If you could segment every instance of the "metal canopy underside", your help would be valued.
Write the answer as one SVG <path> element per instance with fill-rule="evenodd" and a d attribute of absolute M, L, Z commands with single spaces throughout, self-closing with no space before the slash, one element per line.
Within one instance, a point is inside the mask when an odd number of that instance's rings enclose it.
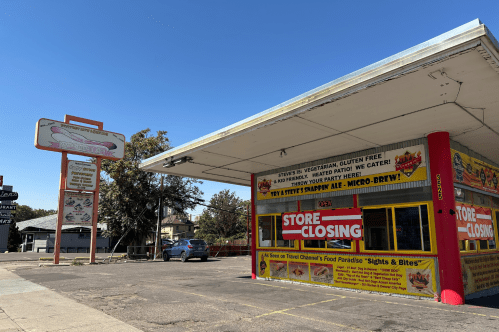
<path fill-rule="evenodd" d="M 211 134 L 146 160 L 140 166 L 143 170 L 248 186 L 252 174 L 329 157 L 422 137 L 436 131 L 448 131 L 452 139 L 499 164 L 499 61 L 499 44 L 484 25 L 475 20 L 438 37 L 313 90 L 280 105 Z M 186 156 L 193 160 L 170 168 L 163 168 L 165 159 L 178 159 Z M 287 155 L 281 157 L 281 149 L 285 149 Z"/>

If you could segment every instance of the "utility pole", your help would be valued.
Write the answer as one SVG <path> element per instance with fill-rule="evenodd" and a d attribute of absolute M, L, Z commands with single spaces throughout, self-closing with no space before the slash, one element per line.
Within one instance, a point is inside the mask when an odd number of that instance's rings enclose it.
<path fill-rule="evenodd" d="M 247 212 L 247 234 L 246 238 L 247 242 L 247 246 L 249 246 L 249 206 L 248 204 L 246 208 Z"/>
<path fill-rule="evenodd" d="M 162 212 L 163 204 L 162 206 L 163 194 L 163 182 L 164 178 L 162 174 L 161 179 L 160 196 L 159 200 L 157 228 L 156 237 L 154 260 L 160 255 L 162 246 L 161 239 L 161 230 Z"/>

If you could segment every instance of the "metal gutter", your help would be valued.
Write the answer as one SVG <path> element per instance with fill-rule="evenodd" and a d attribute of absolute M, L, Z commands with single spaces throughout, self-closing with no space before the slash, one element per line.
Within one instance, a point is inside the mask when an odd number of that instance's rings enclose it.
<path fill-rule="evenodd" d="M 170 150 L 145 160 L 139 167 L 145 170 L 157 163 L 172 156 L 179 157 L 204 147 L 254 129 L 267 123 L 288 116 L 294 111 L 324 98 L 340 92 L 367 81 L 401 68 L 410 64 L 483 36 L 487 36 L 499 50 L 497 42 L 488 29 L 481 23 L 478 18 L 468 23 L 420 44 L 337 79 L 248 118 Z"/>

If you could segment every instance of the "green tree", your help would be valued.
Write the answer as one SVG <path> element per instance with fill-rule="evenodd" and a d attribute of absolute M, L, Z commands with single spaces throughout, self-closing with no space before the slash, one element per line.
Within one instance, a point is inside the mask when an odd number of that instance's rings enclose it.
<path fill-rule="evenodd" d="M 222 240 L 242 239 L 246 237 L 246 207 L 245 202 L 236 196 L 235 192 L 230 192 L 230 190 L 223 190 L 217 194 L 213 195 L 209 203 L 209 207 L 205 208 L 200 216 L 198 233 L 196 233 L 197 237 L 202 238 L 209 242 L 216 242 Z"/>
<path fill-rule="evenodd" d="M 101 177 L 99 211 L 99 221 L 108 223 L 108 231 L 103 235 L 119 237 L 132 228 L 125 238 L 123 243 L 131 243 L 134 239 L 137 245 L 143 244 L 147 235 L 154 229 L 157 219 L 156 213 L 160 195 L 160 175 L 140 170 L 139 165 L 142 161 L 165 151 L 171 148 L 165 131 L 158 131 L 155 137 L 149 134 L 150 130 L 146 129 L 133 135 L 125 145 L 125 154 L 123 159 L 117 161 L 103 160 L 101 166 L 102 170 Z M 196 185 L 199 181 L 192 179 L 169 175 L 164 177 L 165 184 L 163 192 L 164 204 L 173 208 L 179 213 L 183 213 L 187 209 L 192 209 L 195 205 L 190 198 L 198 198 L 203 194 Z"/>

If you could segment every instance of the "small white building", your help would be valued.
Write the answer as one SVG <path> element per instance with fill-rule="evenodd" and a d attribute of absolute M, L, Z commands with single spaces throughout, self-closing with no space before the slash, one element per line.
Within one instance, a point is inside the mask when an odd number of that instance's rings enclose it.
<path fill-rule="evenodd" d="M 55 234 L 57 222 L 57 214 L 33 219 L 16 223 L 22 235 L 23 240 L 22 249 L 23 252 L 54 252 Z M 78 253 L 78 252 L 85 253 L 90 252 L 91 227 L 87 226 L 83 226 L 63 225 L 61 236 L 61 253 L 71 252 Z M 106 238 L 102 237 L 102 231 L 107 229 L 107 224 L 97 223 L 97 233 L 96 252 L 108 252 L 110 245 L 110 238 Z"/>

